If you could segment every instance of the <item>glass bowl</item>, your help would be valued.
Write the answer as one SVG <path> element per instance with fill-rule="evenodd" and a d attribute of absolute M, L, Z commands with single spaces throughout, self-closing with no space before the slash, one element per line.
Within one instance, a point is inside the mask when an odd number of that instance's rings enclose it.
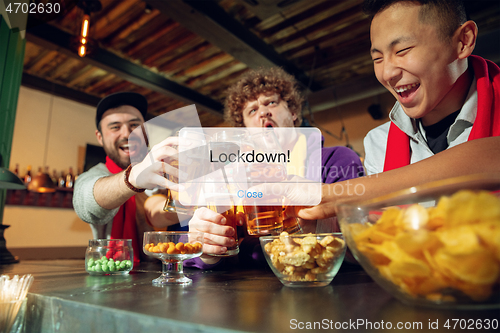
<path fill-rule="evenodd" d="M 177 285 L 188 285 L 192 283 L 192 280 L 185 276 L 183 272 L 183 261 L 189 259 L 197 257 L 201 255 L 204 241 L 204 233 L 200 232 L 193 232 L 174 231 L 170 232 L 144 232 L 143 250 L 146 255 L 156 258 L 162 261 L 162 275 L 151 282 L 156 286 Z"/>
<path fill-rule="evenodd" d="M 500 174 L 480 174 L 442 180 L 411 188 L 361 203 L 338 204 L 337 209 L 341 230 L 352 253 L 367 273 L 382 287 L 392 295 L 406 304 L 443 308 L 500 308 L 500 216 Z"/>
<path fill-rule="evenodd" d="M 303 234 L 294 234 L 290 235 L 284 232 L 277 236 L 264 236 L 259 238 L 267 262 L 276 276 L 285 286 L 292 287 L 319 287 L 328 285 L 333 279 L 341 267 L 345 255 L 346 247 L 345 242 L 341 233 Z"/>
<path fill-rule="evenodd" d="M 133 256 L 132 239 L 93 239 L 89 241 L 89 245 L 87 248 L 85 258 L 85 267 L 87 272 L 92 275 L 120 275 L 127 274 L 133 269 Z"/>

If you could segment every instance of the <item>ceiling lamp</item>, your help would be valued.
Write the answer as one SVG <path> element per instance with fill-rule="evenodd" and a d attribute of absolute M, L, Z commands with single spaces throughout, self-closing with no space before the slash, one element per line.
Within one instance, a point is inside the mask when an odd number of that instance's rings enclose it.
<path fill-rule="evenodd" d="M 99 0 L 80 0 L 77 5 L 78 7 L 82 9 L 84 14 L 83 17 L 79 35 L 78 48 L 78 55 L 84 58 L 88 51 L 89 45 L 89 39 L 90 17 L 91 13 L 100 11 L 103 8 Z"/>

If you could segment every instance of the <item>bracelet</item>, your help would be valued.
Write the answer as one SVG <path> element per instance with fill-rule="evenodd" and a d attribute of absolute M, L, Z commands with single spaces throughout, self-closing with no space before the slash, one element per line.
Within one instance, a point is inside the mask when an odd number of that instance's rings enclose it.
<path fill-rule="evenodd" d="M 137 193 L 140 193 L 145 191 L 145 189 L 141 189 L 137 188 L 130 183 L 128 179 L 131 171 L 132 165 L 130 164 L 126 169 L 124 175 L 124 181 L 127 187 L 133 191 Z"/>

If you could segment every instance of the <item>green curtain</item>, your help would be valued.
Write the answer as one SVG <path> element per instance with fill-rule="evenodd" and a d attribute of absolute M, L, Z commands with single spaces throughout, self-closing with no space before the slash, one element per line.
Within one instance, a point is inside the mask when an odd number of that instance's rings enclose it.
<path fill-rule="evenodd" d="M 25 40 L 17 29 L 10 29 L 3 18 L 0 15 L 0 166 L 8 168 L 9 166 L 17 103 L 21 82 L 23 67 L 25 44 Z M 3 214 L 6 196 L 6 190 L 2 189 L 0 192 L 0 225 L 3 219 Z"/>

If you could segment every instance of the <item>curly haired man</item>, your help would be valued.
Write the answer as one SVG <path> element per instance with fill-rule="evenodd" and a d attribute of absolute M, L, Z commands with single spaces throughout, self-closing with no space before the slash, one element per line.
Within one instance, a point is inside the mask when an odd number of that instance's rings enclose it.
<path fill-rule="evenodd" d="M 228 89 L 225 104 L 225 120 L 231 125 L 237 127 L 299 127 L 302 122 L 301 112 L 304 99 L 298 88 L 297 81 L 290 75 L 280 68 L 250 70 L 235 84 Z M 362 164 L 358 155 L 351 149 L 341 146 L 322 148 L 318 150 L 312 147 L 323 147 L 323 138 L 319 135 L 311 135 L 307 136 L 299 133 L 291 140 L 287 137 L 288 147 L 281 147 L 291 151 L 292 156 L 302 155 L 304 159 L 298 159 L 307 165 L 302 176 L 308 178 L 308 161 L 321 160 L 322 166 L 321 179 L 323 183 L 331 183 L 355 178 L 364 173 Z M 210 258 L 205 255 L 223 253 L 234 241 L 231 236 L 235 232 L 232 227 L 223 225 L 223 216 L 208 209 L 198 209 L 190 223 L 190 230 L 198 230 L 210 234 L 211 244 L 204 247 L 205 257 L 201 258 L 207 263 L 215 263 L 219 258 Z M 260 261 L 259 255 L 261 251 L 258 244 L 245 240 L 240 247 L 240 259 Z M 290 230 L 297 223 L 295 217 L 284 221 L 284 230 Z M 304 229 L 315 231 L 315 222 L 302 220 L 301 224 Z M 295 131 L 290 131 L 290 135 L 294 135 Z"/>

